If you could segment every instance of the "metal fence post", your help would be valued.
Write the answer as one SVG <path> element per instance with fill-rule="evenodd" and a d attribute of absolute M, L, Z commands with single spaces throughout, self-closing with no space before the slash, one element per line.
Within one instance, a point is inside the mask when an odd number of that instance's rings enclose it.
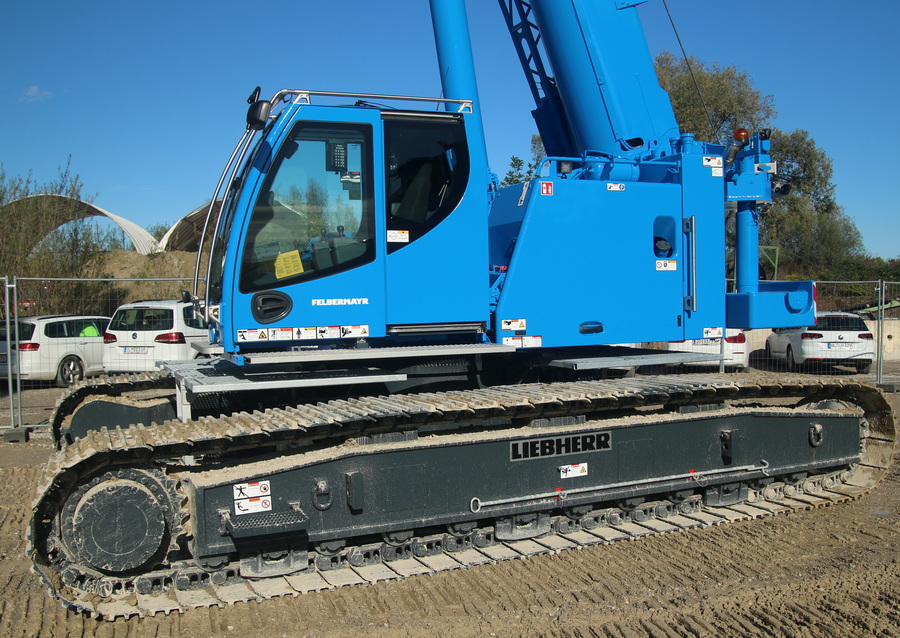
<path fill-rule="evenodd" d="M 15 347 L 17 353 L 16 360 L 16 412 L 13 427 L 21 427 L 23 423 L 22 410 L 22 383 L 20 369 L 21 357 L 19 353 L 20 343 L 18 305 L 18 277 L 14 276 L 12 286 L 12 303 L 13 325 L 13 332 Z"/>
<path fill-rule="evenodd" d="M 11 363 L 11 342 L 10 338 L 11 334 L 10 330 L 11 326 L 10 319 L 10 285 L 7 277 L 2 277 L 3 282 L 4 296 L 3 305 L 7 344 L 5 365 L 7 374 L 7 386 L 9 406 L 9 426 L 13 428 L 15 424 L 14 420 L 13 377 Z"/>
<path fill-rule="evenodd" d="M 885 282 L 879 279 L 878 292 L 878 310 L 877 315 L 878 335 L 878 339 L 876 363 L 876 384 L 881 384 L 883 380 L 883 363 L 885 352 L 884 342 L 885 340 L 885 330 L 886 326 L 884 313 L 885 309 Z"/>

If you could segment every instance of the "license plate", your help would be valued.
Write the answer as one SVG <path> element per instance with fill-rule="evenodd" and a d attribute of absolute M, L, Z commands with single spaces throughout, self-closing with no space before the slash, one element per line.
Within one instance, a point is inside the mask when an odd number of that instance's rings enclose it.
<path fill-rule="evenodd" d="M 695 339 L 692 341 L 693 345 L 702 346 L 719 345 L 720 341 L 717 337 L 712 339 Z"/>
<path fill-rule="evenodd" d="M 828 345 L 829 349 L 847 349 L 851 348 L 851 344 L 847 343 L 829 343 Z"/>
<path fill-rule="evenodd" d="M 123 347 L 123 354 L 148 354 L 148 347 L 144 346 L 134 346 L 132 347 Z"/>

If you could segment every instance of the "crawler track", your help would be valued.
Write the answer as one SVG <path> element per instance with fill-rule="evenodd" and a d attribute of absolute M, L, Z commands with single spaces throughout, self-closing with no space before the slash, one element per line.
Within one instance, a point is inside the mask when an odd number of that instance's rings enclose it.
<path fill-rule="evenodd" d="M 58 400 L 49 425 L 52 438 L 58 449 L 67 442 L 66 432 L 72 416 L 79 407 L 97 398 L 121 397 L 143 392 L 153 392 L 170 391 L 174 393 L 174 379 L 169 373 L 160 371 L 84 378 L 70 388 Z"/>
<path fill-rule="evenodd" d="M 95 432 L 62 450 L 49 461 L 34 507 L 31 535 L 33 564 L 52 594 L 74 609 L 105 618 L 162 613 L 194 607 L 214 606 L 436 572 L 572 548 L 806 509 L 858 498 L 876 484 L 888 469 L 895 439 L 893 415 L 882 394 L 874 388 L 857 383 L 827 382 L 800 378 L 776 383 L 736 383 L 729 377 L 666 377 L 503 387 L 475 391 L 357 399 L 189 422 Z M 497 542 L 488 526 L 463 533 L 420 536 L 396 544 L 397 550 L 373 545 L 350 546 L 327 555 L 310 551 L 308 566 L 284 577 L 241 579 L 234 563 L 200 571 L 180 549 L 192 527 L 179 483 L 199 469 L 179 464 L 181 457 L 212 458 L 265 446 L 290 446 L 328 440 L 355 439 L 462 423 L 504 420 L 514 423 L 579 415 L 655 409 L 698 404 L 730 403 L 730 410 L 744 410 L 782 404 L 789 398 L 850 404 L 864 412 L 863 461 L 849 470 L 815 475 L 794 484 L 772 483 L 762 492 L 751 490 L 746 502 L 726 507 L 703 507 L 695 497 L 674 508 L 661 501 L 633 511 L 608 509 L 577 521 L 559 515 L 554 521 L 552 533 L 526 540 Z M 169 559 L 157 569 L 125 578 L 111 578 L 74 562 L 64 549 L 59 530 L 66 522 L 65 503 L 72 492 L 106 470 L 149 467 L 166 475 L 160 484 L 182 501 L 180 511 L 171 513 L 169 523 L 174 531 Z"/>

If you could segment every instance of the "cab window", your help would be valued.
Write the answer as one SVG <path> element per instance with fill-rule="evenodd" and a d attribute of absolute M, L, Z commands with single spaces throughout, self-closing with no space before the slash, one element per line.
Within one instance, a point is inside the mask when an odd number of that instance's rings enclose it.
<path fill-rule="evenodd" d="M 418 116 L 384 113 L 386 154 L 388 254 L 398 250 L 420 238 L 449 215 L 459 203 L 465 191 L 469 173 L 469 158 L 463 121 L 459 115 L 444 115 Z"/>
<path fill-rule="evenodd" d="M 371 262 L 375 256 L 373 237 L 374 219 L 371 174 L 371 126 L 353 124 L 297 122 L 278 151 L 256 200 L 246 234 L 241 265 L 240 290 L 244 293 L 279 287 L 336 273 Z"/>

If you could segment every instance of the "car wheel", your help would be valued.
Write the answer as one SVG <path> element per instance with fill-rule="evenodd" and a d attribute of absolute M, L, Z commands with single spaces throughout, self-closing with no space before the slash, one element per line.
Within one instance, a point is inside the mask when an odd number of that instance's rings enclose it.
<path fill-rule="evenodd" d="M 855 364 L 856 369 L 858 373 L 863 374 L 867 374 L 871 371 L 872 365 L 872 361 L 860 361 Z"/>
<path fill-rule="evenodd" d="M 786 365 L 788 370 L 792 372 L 796 372 L 799 367 L 794 358 L 792 348 L 788 345 L 786 352 Z"/>
<path fill-rule="evenodd" d="M 765 359 L 767 363 L 768 367 L 773 368 L 776 366 L 776 362 L 772 352 L 771 346 L 768 339 L 765 344 Z"/>
<path fill-rule="evenodd" d="M 78 357 L 71 355 L 66 357 L 60 362 L 56 378 L 56 382 L 59 387 L 69 387 L 84 377 L 84 369 L 82 363 Z"/>

